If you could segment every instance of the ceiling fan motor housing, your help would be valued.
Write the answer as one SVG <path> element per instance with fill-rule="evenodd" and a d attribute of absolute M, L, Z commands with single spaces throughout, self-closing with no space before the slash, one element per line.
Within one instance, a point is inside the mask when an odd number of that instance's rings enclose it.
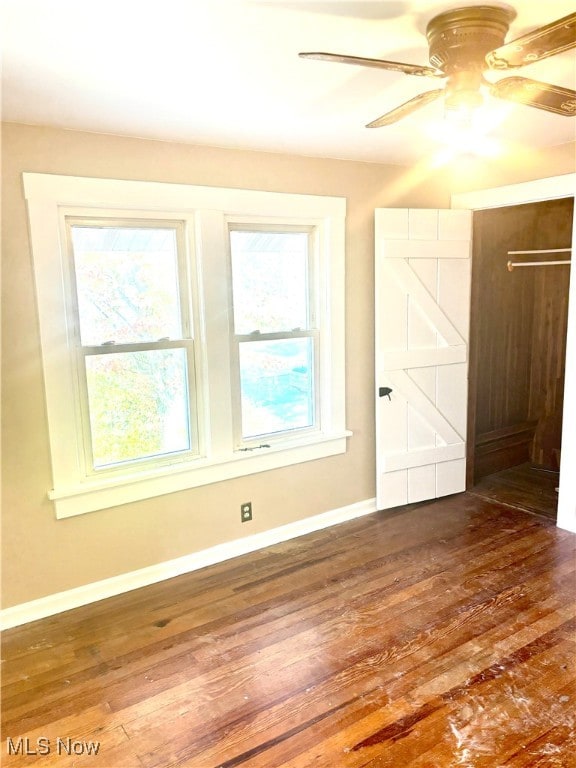
<path fill-rule="evenodd" d="M 482 71 L 486 69 L 485 55 L 503 44 L 511 22 L 516 16 L 514 9 L 494 6 L 477 6 L 454 9 L 435 16 L 427 25 L 426 34 L 429 44 L 429 58 L 431 65 L 448 75 L 461 71 Z"/>

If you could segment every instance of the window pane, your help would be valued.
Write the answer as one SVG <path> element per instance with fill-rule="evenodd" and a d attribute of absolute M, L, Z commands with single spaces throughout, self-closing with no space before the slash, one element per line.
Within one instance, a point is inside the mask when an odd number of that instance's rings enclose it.
<path fill-rule="evenodd" d="M 308 234 L 304 232 L 281 233 L 275 232 L 250 232 L 230 231 L 231 245 L 234 321 L 236 335 L 248 334 L 257 330 L 262 333 L 292 330 L 296 328 L 305 329 L 309 328 L 308 293 Z"/>
<path fill-rule="evenodd" d="M 188 396 L 186 352 L 183 348 L 90 356 L 86 358 L 87 383 L 94 464 L 95 468 L 117 463 L 191 449 L 188 413 Z"/>
<path fill-rule="evenodd" d="M 244 342 L 240 344 L 241 404 L 242 416 L 242 437 L 246 439 L 257 436 L 314 426 L 313 340 L 309 337 L 285 339 L 273 341 Z"/>
<path fill-rule="evenodd" d="M 105 342 L 127 343 L 155 340 L 165 337 L 180 338 L 182 334 L 179 304 L 176 229 L 170 228 L 99 227 L 71 226 L 80 322 L 81 341 L 83 345 L 99 345 Z"/>

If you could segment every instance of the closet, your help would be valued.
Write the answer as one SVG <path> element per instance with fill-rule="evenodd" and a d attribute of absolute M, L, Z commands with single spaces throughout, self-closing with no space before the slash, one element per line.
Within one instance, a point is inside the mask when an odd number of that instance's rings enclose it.
<path fill-rule="evenodd" d="M 574 208 L 573 197 L 475 211 L 473 215 L 473 238 L 468 439 L 468 488 L 473 492 L 550 516 L 555 516 L 561 443 L 564 375 L 570 270 L 572 223 Z"/>

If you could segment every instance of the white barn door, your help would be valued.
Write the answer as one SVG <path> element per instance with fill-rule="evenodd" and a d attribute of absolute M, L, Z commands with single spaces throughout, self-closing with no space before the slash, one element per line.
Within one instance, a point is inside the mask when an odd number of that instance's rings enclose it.
<path fill-rule="evenodd" d="M 471 211 L 423 209 L 377 209 L 375 213 L 375 274 L 376 296 L 375 338 L 376 352 L 376 398 L 377 508 L 383 509 L 451 494 L 465 489 L 466 463 L 466 428 L 468 385 L 468 340 L 470 300 L 471 239 Z"/>

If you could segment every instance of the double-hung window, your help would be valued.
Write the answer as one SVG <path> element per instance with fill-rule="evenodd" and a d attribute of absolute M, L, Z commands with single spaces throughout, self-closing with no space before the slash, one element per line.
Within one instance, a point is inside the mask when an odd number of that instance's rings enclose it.
<path fill-rule="evenodd" d="M 333 198 L 153 183 L 25 174 L 38 302 L 54 488 L 47 490 L 60 518 L 344 452 L 348 434 L 344 420 L 344 200 Z"/>
<path fill-rule="evenodd" d="M 70 298 L 85 463 L 90 474 L 107 470 L 122 471 L 130 463 L 162 460 L 166 462 L 178 457 L 193 456 L 198 454 L 194 351 L 191 330 L 191 303 L 189 295 L 182 224 L 145 220 L 125 221 L 65 217 L 69 258 Z"/>
<path fill-rule="evenodd" d="M 313 255 L 315 251 L 314 232 L 308 228 L 278 229 L 234 226 L 230 228 L 230 241 L 233 317 L 232 351 L 237 444 L 248 448 L 252 441 L 279 439 L 318 428 L 319 409 L 316 402 L 318 374 L 318 330 L 315 310 L 316 298 Z"/>

